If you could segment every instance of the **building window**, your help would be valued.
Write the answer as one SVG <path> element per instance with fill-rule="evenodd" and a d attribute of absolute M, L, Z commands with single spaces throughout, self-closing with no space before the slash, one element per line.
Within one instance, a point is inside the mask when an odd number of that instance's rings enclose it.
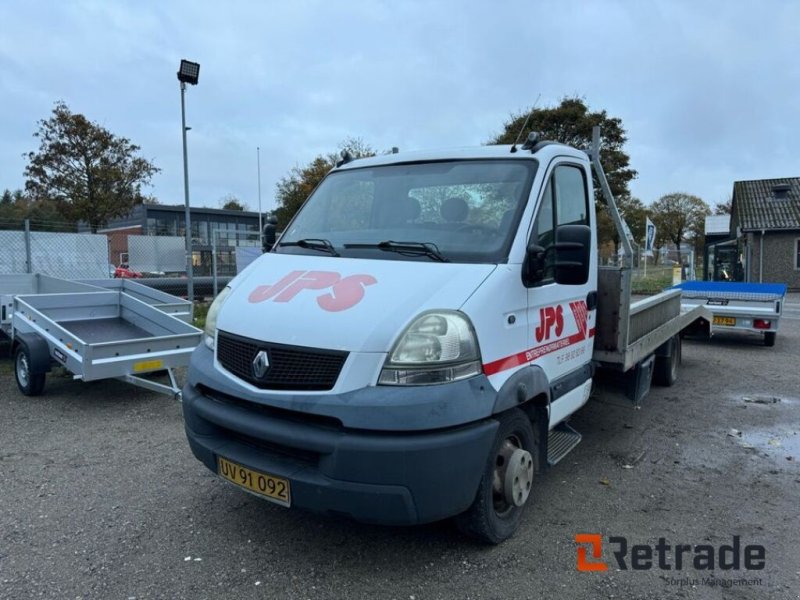
<path fill-rule="evenodd" d="M 798 238 L 797 240 L 796 238 L 795 257 L 795 269 L 796 269 L 800 270 L 800 238 Z"/>

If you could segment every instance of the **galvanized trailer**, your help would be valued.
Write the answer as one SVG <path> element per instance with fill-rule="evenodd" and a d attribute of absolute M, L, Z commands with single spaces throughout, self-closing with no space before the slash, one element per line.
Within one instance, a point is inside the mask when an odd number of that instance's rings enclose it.
<path fill-rule="evenodd" d="M 192 306 L 189 301 L 130 279 L 120 278 L 110 278 L 112 279 L 82 280 L 82 283 L 108 290 L 118 290 L 132 297 L 142 301 L 172 316 L 191 324 L 192 320 L 191 310 Z"/>
<path fill-rule="evenodd" d="M 774 346 L 787 287 L 783 284 L 775 284 L 705 281 L 692 281 L 673 286 L 674 290 L 680 292 L 682 305 L 687 309 L 698 306 L 704 306 L 711 315 L 707 320 L 709 324 L 706 332 L 709 336 L 719 331 L 748 331 L 762 334 L 765 346 Z"/>
<path fill-rule="evenodd" d="M 201 339 L 200 330 L 121 290 L 109 291 L 83 284 L 33 275 L 34 282 L 5 275 L 0 282 L 7 318 L 3 325 L 3 332 L 11 338 L 17 384 L 25 395 L 38 395 L 43 391 L 46 374 L 54 363 L 64 366 L 77 379 L 85 381 L 114 378 L 151 390 L 179 397 L 180 391 L 172 371 L 174 367 L 187 365 L 190 355 Z M 159 371 L 167 371 L 169 385 L 142 376 Z M 25 293 L 15 294 L 10 289 L 14 284 Z M 6 301 L 11 298 L 10 308 Z"/>

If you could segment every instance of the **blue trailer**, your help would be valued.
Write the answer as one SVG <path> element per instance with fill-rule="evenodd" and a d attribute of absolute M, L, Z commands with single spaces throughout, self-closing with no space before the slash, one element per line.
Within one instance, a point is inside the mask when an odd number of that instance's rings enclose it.
<path fill-rule="evenodd" d="M 672 287 L 680 290 L 682 295 L 682 305 L 687 308 L 699 305 L 705 306 L 713 315 L 712 322 L 708 324 L 708 333 L 712 335 L 719 331 L 747 331 L 762 334 L 765 346 L 774 346 L 784 300 L 787 288 L 786 284 L 707 281 L 687 281 Z"/>

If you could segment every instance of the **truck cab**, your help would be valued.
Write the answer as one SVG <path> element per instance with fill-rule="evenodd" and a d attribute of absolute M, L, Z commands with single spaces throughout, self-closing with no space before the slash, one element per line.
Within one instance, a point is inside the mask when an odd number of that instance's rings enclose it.
<path fill-rule="evenodd" d="M 429 153 L 398 153 L 344 162 L 330 172 L 284 230 L 275 246 L 234 278 L 211 305 L 203 341 L 193 355 L 183 397 L 186 432 L 193 454 L 218 476 L 274 503 L 376 523 L 401 525 L 430 522 L 455 516 L 461 528 L 493 544 L 512 536 L 530 499 L 535 477 L 564 456 L 581 438 L 565 421 L 589 399 L 594 370 L 593 353 L 598 297 L 597 234 L 590 159 L 585 152 L 555 143 L 530 140 L 523 147 L 497 146 Z"/>

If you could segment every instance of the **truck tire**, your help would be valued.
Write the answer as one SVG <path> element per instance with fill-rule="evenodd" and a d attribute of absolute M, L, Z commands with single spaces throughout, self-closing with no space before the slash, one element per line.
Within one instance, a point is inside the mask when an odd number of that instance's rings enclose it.
<path fill-rule="evenodd" d="M 772 347 L 775 345 L 776 337 L 776 332 L 764 332 L 764 345 L 768 347 Z"/>
<path fill-rule="evenodd" d="M 511 537 L 518 527 L 531 490 L 534 470 L 534 465 L 538 464 L 537 447 L 532 423 L 524 412 L 515 408 L 499 414 L 500 424 L 474 502 L 466 512 L 456 517 L 456 522 L 461 531 L 489 544 L 497 544 Z"/>
<path fill-rule="evenodd" d="M 24 344 L 19 344 L 16 349 L 14 354 L 15 378 L 20 391 L 27 396 L 37 396 L 42 393 L 45 385 L 46 373 L 40 373 L 35 374 L 31 372 L 32 364 L 32 357 L 28 347 Z"/>
<path fill-rule="evenodd" d="M 677 380 L 678 367 L 681 360 L 681 340 L 680 335 L 676 335 L 668 342 L 669 346 L 669 353 L 666 355 L 656 356 L 653 374 L 653 383 L 659 386 L 666 387 L 671 387 Z"/>

